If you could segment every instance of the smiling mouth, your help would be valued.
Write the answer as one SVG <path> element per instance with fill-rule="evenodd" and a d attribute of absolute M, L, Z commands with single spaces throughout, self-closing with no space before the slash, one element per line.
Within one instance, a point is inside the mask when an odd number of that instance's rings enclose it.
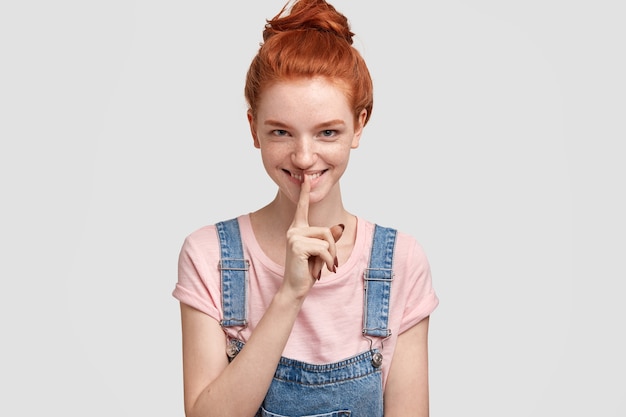
<path fill-rule="evenodd" d="M 282 170 L 293 178 L 301 182 L 303 181 L 303 173 L 293 173 L 287 170 Z M 326 172 L 328 170 L 324 170 L 311 174 L 304 174 L 311 178 L 311 180 L 314 180 L 318 178 Z"/>

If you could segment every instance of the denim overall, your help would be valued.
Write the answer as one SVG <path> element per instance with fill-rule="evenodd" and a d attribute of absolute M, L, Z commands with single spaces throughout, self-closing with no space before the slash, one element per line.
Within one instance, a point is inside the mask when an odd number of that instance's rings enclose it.
<path fill-rule="evenodd" d="M 380 368 L 382 361 L 382 354 L 372 346 L 374 337 L 383 340 L 391 335 L 388 322 L 390 290 L 393 277 L 392 265 L 396 234 L 396 230 L 376 225 L 369 264 L 364 273 L 364 295 L 363 336 L 370 340 L 370 350 L 336 363 L 318 365 L 306 363 L 283 357 L 280 360 L 270 387 L 262 405 L 255 417 L 383 417 L 382 372 Z M 244 259 L 238 221 L 233 219 L 216 224 L 221 250 L 221 258 L 219 266 L 221 271 L 223 319 L 221 323 L 222 327 L 244 328 L 247 324 L 247 298 L 249 261 Z M 227 355 L 232 359 L 244 345 L 242 340 L 232 339 L 227 348 Z"/>

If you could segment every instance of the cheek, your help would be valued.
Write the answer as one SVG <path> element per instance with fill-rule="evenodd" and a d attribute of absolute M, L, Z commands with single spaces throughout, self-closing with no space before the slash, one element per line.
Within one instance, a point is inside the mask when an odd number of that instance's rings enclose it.
<path fill-rule="evenodd" d="M 289 150 L 284 147 L 278 146 L 274 146 L 263 144 L 260 148 L 263 164 L 267 167 L 269 167 L 277 165 L 282 164 L 285 159 L 289 157 Z"/>
<path fill-rule="evenodd" d="M 328 158 L 339 163 L 347 161 L 349 157 L 351 150 L 350 144 L 344 143 L 340 143 L 335 147 L 327 153 Z"/>

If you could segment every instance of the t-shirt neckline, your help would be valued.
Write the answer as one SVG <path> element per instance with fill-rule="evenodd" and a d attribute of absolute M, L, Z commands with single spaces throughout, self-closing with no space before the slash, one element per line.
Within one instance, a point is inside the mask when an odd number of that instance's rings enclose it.
<path fill-rule="evenodd" d="M 254 259 L 262 264 L 265 268 L 278 275 L 283 275 L 285 268 L 275 262 L 267 256 L 258 243 L 251 224 L 250 213 L 239 215 L 238 220 L 240 225 L 242 240 L 244 247 L 244 252 L 247 250 Z M 344 264 L 339 266 L 337 274 L 330 274 L 322 280 L 316 285 L 334 281 L 341 278 L 345 274 L 351 271 L 354 267 L 358 260 L 359 255 L 363 254 L 363 249 L 366 239 L 365 222 L 358 216 L 356 216 L 356 232 L 355 243 L 351 253 L 348 259 Z"/>

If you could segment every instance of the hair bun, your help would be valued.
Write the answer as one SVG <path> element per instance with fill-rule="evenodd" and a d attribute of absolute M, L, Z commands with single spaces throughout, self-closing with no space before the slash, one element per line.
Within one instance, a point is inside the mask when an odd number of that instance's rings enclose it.
<path fill-rule="evenodd" d="M 346 40 L 352 46 L 354 33 L 350 29 L 348 19 L 342 14 L 336 11 L 334 7 L 323 0 L 297 0 L 294 2 L 290 2 L 285 5 L 279 14 L 272 19 L 267 21 L 263 34 L 264 42 L 274 35 L 282 32 L 293 31 L 316 30 L 322 32 L 331 33 Z"/>

